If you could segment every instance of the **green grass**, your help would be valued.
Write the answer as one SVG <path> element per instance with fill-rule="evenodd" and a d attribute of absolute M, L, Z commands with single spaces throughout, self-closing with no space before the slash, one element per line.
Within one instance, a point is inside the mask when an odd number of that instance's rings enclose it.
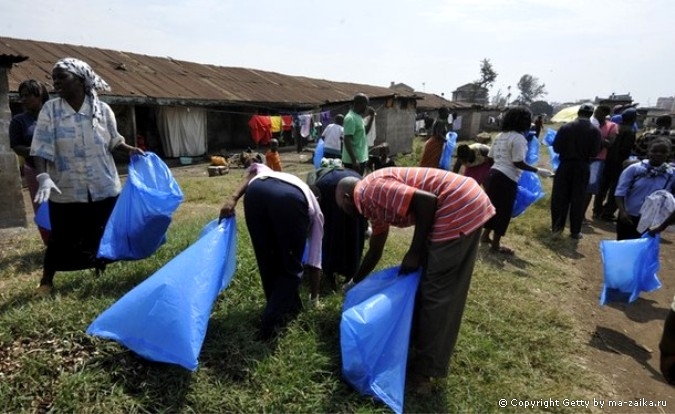
<path fill-rule="evenodd" d="M 339 412 L 374 413 L 390 411 L 382 404 L 356 393 L 341 378 L 339 335 L 342 294 L 323 291 L 324 309 L 303 312 L 272 345 L 253 340 L 264 303 L 253 253 L 241 210 L 238 214 L 239 245 L 237 271 L 229 288 L 221 294 L 214 306 L 197 371 L 192 374 L 179 367 L 146 361 L 118 344 L 87 336 L 84 331 L 97 315 L 195 241 L 202 226 L 217 216 L 223 196 L 231 193 L 242 176 L 236 169 L 230 175 L 212 178 L 176 174 L 186 197 L 174 218 L 168 234 L 168 241 L 153 257 L 137 262 L 114 263 L 100 278 L 89 271 L 59 273 L 56 278 L 57 296 L 52 300 L 37 300 L 31 297 L 41 271 L 42 247 L 34 227 L 0 243 L 0 412 L 99 412 L 114 413 L 145 412 Z M 506 239 L 519 250 L 514 258 L 497 258 L 480 249 L 458 344 L 451 362 L 451 375 L 442 383 L 443 391 L 431 397 L 406 396 L 406 412 L 516 412 L 517 408 L 500 409 L 497 403 L 500 398 L 527 400 L 558 398 L 582 398 L 598 394 L 602 382 L 580 364 L 578 330 L 571 312 L 560 303 L 578 273 L 563 257 L 573 255 L 573 248 L 564 241 L 550 243 L 545 236 L 548 220 L 547 198 L 513 221 Z M 410 231 L 393 231 L 380 267 L 396 265 L 408 247 Z M 415 165 L 422 144 L 416 140 L 413 153 L 396 159 L 399 165 Z"/>

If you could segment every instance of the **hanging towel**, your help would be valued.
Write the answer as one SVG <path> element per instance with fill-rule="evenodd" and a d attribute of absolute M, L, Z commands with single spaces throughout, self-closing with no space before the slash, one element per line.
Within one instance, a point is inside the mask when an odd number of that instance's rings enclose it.
<path fill-rule="evenodd" d="M 282 120 L 281 116 L 272 116 L 270 117 L 271 123 L 271 132 L 274 133 L 278 133 L 282 131 Z"/>
<path fill-rule="evenodd" d="M 298 117 L 300 125 L 300 135 L 304 138 L 310 137 L 309 136 L 311 131 L 312 121 L 312 115 L 310 114 L 302 114 L 298 116 Z"/>
<path fill-rule="evenodd" d="M 270 116 L 253 115 L 249 121 L 249 125 L 251 132 L 251 136 L 254 142 L 259 145 L 266 145 L 272 137 L 271 125 L 271 121 Z"/>
<path fill-rule="evenodd" d="M 293 120 L 291 115 L 283 115 L 281 116 L 282 120 L 282 127 L 283 131 L 291 131 L 292 129 L 293 124 Z"/>

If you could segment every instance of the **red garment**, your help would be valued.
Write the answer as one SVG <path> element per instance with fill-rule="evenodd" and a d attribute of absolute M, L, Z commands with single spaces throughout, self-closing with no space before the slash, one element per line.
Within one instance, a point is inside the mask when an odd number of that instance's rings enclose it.
<path fill-rule="evenodd" d="M 248 123 L 251 131 L 251 136 L 254 142 L 259 145 L 267 145 L 272 137 L 271 126 L 271 120 L 270 116 L 253 115 Z"/>
<path fill-rule="evenodd" d="M 285 131 L 291 131 L 292 129 L 292 123 L 293 123 L 291 115 L 282 115 L 282 130 Z"/>

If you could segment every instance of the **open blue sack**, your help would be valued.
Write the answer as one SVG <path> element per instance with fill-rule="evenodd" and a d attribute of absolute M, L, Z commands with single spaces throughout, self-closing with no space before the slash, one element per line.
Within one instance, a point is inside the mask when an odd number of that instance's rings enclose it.
<path fill-rule="evenodd" d="M 129 175 L 108 221 L 99 246 L 97 257 L 113 260 L 136 260 L 150 257 L 166 240 L 165 236 L 173 213 L 179 206 L 183 198 L 182 192 L 167 165 L 154 153 L 147 152 L 145 156 L 137 155 L 132 156 L 129 168 Z"/>
<path fill-rule="evenodd" d="M 373 396 L 385 403 L 396 413 L 401 413 L 403 409 L 407 357 L 416 291 L 419 283 L 421 271 L 405 276 L 398 276 L 399 267 L 393 267 L 372 274 L 348 291 L 345 298 L 340 326 L 340 336 L 342 359 L 342 372 L 345 379 L 361 393 Z"/>
<path fill-rule="evenodd" d="M 657 275 L 660 266 L 659 259 L 659 236 L 653 237 L 646 234 L 639 239 L 623 240 L 619 241 L 611 240 L 604 240 L 600 242 L 600 248 L 603 265 L 604 281 L 600 297 L 600 304 L 604 305 L 609 302 L 626 302 L 630 303 L 636 300 L 641 292 L 650 292 L 660 288 L 661 283 Z"/>
<path fill-rule="evenodd" d="M 556 171 L 559 166 L 560 162 L 559 158 L 559 154 L 554 151 L 553 146 L 557 132 L 558 131 L 548 128 L 543 140 L 544 144 L 548 146 L 550 160 L 551 170 Z"/>
<path fill-rule="evenodd" d="M 446 134 L 445 141 L 438 168 L 449 171 L 452 157 L 457 143 L 457 133 L 451 131 Z"/>
<path fill-rule="evenodd" d="M 324 148 L 325 144 L 323 139 L 319 139 L 313 155 L 313 164 L 315 169 L 319 169 L 321 166 L 321 160 L 324 156 Z"/>
<path fill-rule="evenodd" d="M 521 175 L 518 184 L 516 198 L 514 202 L 514 206 L 512 212 L 512 217 L 514 218 L 520 215 L 530 206 L 545 196 L 540 178 L 536 173 L 529 171 L 524 171 Z"/>
<path fill-rule="evenodd" d="M 177 364 L 189 370 L 196 370 L 213 304 L 219 293 L 230 283 L 236 267 L 236 220 L 232 216 L 219 224 L 209 223 L 210 230 L 154 274 L 125 295 L 97 318 L 88 328 L 87 334 L 115 340 L 145 358 L 155 361 Z"/>
<path fill-rule="evenodd" d="M 535 133 L 531 131 L 531 136 L 528 140 L 527 152 L 525 159 L 525 163 L 532 166 L 536 166 L 539 161 L 539 153 L 540 145 Z"/>
<path fill-rule="evenodd" d="M 51 226 L 49 212 L 49 202 L 44 202 L 39 205 L 38 209 L 35 214 L 34 220 L 35 224 L 39 227 L 47 230 L 51 230 Z"/>

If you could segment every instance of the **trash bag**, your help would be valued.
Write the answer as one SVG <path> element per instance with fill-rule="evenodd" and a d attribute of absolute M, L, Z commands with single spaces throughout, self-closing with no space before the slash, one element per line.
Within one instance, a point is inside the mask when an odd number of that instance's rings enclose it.
<path fill-rule="evenodd" d="M 178 207 L 183 199 L 182 191 L 165 163 L 155 153 L 147 152 L 145 156 L 133 155 L 129 167 L 129 175 L 108 221 L 99 246 L 97 257 L 113 260 L 136 260 L 150 257 L 166 240 L 165 236 L 173 213 Z"/>
<path fill-rule="evenodd" d="M 213 221 L 206 226 L 213 228 L 151 276 L 124 296 L 94 320 L 87 330 L 88 334 L 114 340 L 149 360 L 176 364 L 193 371 L 197 368 L 199 355 L 201 350 L 213 304 L 219 293 L 230 283 L 236 267 L 236 222 L 233 216 L 214 226 Z"/>
<path fill-rule="evenodd" d="M 35 214 L 34 221 L 37 226 L 44 229 L 51 231 L 51 226 L 49 212 L 49 202 L 44 202 L 39 205 L 38 209 Z"/>
<path fill-rule="evenodd" d="M 551 170 L 556 171 L 560 164 L 559 155 L 554 151 L 553 146 L 555 139 L 557 131 L 552 129 L 548 128 L 543 140 L 544 144 L 548 146 L 550 160 Z"/>
<path fill-rule="evenodd" d="M 600 304 L 604 305 L 610 302 L 626 302 L 630 303 L 636 300 L 641 292 L 650 292 L 661 288 L 661 283 L 657 275 L 660 266 L 659 259 L 659 236 L 653 237 L 646 234 L 641 237 L 643 238 L 617 241 L 613 240 L 604 240 L 600 242 L 600 248 L 603 265 L 604 281 L 600 297 Z"/>
<path fill-rule="evenodd" d="M 534 133 L 532 133 L 533 136 L 528 141 L 527 153 L 526 154 L 525 161 L 528 165 L 535 166 L 539 163 L 539 153 L 540 145 L 539 141 Z"/>
<path fill-rule="evenodd" d="M 456 146 L 457 140 L 457 133 L 451 131 L 446 134 L 445 141 L 438 168 L 445 170 L 450 170 L 452 156 L 454 152 Z"/>
<path fill-rule="evenodd" d="M 545 196 L 539 176 L 535 172 L 525 171 L 521 175 L 518 184 L 516 198 L 514 202 L 514 206 L 512 212 L 512 217 L 514 218 L 520 215 L 530 206 Z"/>
<path fill-rule="evenodd" d="M 313 155 L 313 164 L 315 169 L 319 169 L 321 166 L 321 161 L 324 156 L 324 146 L 325 144 L 323 139 L 319 139 Z"/>
<path fill-rule="evenodd" d="M 385 403 L 396 413 L 402 413 L 403 407 L 407 358 L 415 297 L 421 274 L 421 271 L 405 276 L 398 276 L 400 267 L 394 267 L 372 274 L 349 290 L 345 298 L 340 326 L 340 338 L 342 358 L 342 372 L 345 379 L 361 393 L 373 396 Z"/>

